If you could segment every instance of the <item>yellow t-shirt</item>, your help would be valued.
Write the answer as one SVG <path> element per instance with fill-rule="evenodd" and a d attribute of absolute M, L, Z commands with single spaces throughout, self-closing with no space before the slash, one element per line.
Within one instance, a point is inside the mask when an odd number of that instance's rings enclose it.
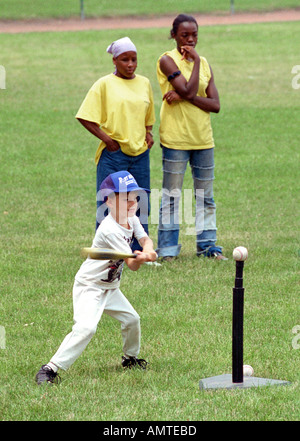
<path fill-rule="evenodd" d="M 214 143 L 210 117 L 210 113 L 202 110 L 187 101 L 175 101 L 170 105 L 164 100 L 161 107 L 160 114 L 160 140 L 161 144 L 168 148 L 174 149 L 185 150 L 208 149 L 214 147 Z M 163 95 L 174 88 L 160 69 L 160 59 L 163 55 L 167 55 L 172 58 L 187 81 L 189 80 L 193 69 L 194 63 L 186 60 L 182 60 L 182 55 L 178 52 L 177 48 L 162 54 L 157 63 L 157 78 Z M 200 64 L 199 87 L 197 95 L 202 97 L 206 97 L 206 90 L 211 77 L 211 73 L 209 65 L 207 61 L 204 57 L 200 57 L 201 60 Z"/>
<path fill-rule="evenodd" d="M 130 156 L 137 156 L 147 150 L 146 135 L 146 126 L 152 126 L 155 121 L 153 94 L 150 82 L 146 77 L 137 74 L 134 78 L 129 80 L 123 79 L 111 73 L 97 80 L 88 92 L 75 117 L 94 122 L 99 125 L 104 132 L 119 143 L 122 152 Z M 101 141 L 97 150 L 95 158 L 96 165 L 98 163 L 102 152 L 105 147 L 105 143 Z"/>

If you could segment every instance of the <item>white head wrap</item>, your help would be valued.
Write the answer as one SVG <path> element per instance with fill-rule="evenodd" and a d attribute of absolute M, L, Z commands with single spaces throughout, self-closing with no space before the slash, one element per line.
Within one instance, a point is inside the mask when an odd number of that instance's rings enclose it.
<path fill-rule="evenodd" d="M 132 51 L 137 52 L 136 48 L 132 41 L 131 41 L 129 37 L 125 37 L 115 41 L 107 47 L 107 52 L 113 55 L 113 57 L 117 57 L 121 54 L 128 51 Z"/>

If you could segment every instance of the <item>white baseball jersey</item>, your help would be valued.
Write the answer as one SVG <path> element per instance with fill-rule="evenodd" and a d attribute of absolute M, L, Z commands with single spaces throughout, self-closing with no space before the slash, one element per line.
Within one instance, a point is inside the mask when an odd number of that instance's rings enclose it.
<path fill-rule="evenodd" d="M 110 213 L 101 223 L 96 232 L 92 245 L 93 248 L 113 249 L 125 253 L 132 253 L 130 246 L 134 236 L 138 240 L 147 235 L 137 216 L 128 218 L 130 229 L 125 228 L 118 224 Z M 87 258 L 81 266 L 75 277 L 76 280 L 84 284 L 91 284 L 106 289 L 113 289 L 119 287 L 124 263 L 124 259 L 116 260 L 98 260 Z"/>

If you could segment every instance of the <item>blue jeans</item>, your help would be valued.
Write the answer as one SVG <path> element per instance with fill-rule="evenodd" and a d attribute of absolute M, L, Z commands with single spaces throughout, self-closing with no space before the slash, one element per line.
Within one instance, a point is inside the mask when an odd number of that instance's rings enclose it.
<path fill-rule="evenodd" d="M 214 163 L 214 149 L 196 150 L 180 150 L 170 149 L 162 146 L 163 152 L 163 187 L 159 218 L 158 241 L 158 247 L 157 252 L 159 257 L 170 256 L 177 256 L 180 252 L 181 246 L 178 242 L 179 236 L 179 201 L 181 193 L 185 171 L 188 162 L 190 163 L 194 185 L 194 193 L 201 196 L 196 198 L 196 212 L 195 216 L 196 232 L 196 240 L 197 256 L 202 254 L 208 256 L 217 251 L 221 252 L 222 248 L 215 246 L 216 240 L 216 206 L 213 197 Z"/>
<path fill-rule="evenodd" d="M 120 149 L 115 152 L 111 152 L 104 148 L 97 166 L 97 203 L 96 226 L 96 230 L 104 217 L 108 214 L 108 210 L 104 209 L 102 206 L 104 202 L 98 195 L 101 183 L 108 175 L 122 170 L 126 170 L 132 174 L 140 187 L 150 189 L 150 168 L 149 149 L 140 155 L 136 156 L 129 156 L 123 153 Z M 148 207 L 141 207 L 142 201 L 139 202 L 139 207 L 137 211 L 138 217 L 142 212 L 141 222 L 147 234 L 148 234 L 148 218 L 150 211 L 150 200 L 148 194 L 146 203 Z M 131 246 L 132 250 L 140 250 L 142 249 L 135 238 Z"/>

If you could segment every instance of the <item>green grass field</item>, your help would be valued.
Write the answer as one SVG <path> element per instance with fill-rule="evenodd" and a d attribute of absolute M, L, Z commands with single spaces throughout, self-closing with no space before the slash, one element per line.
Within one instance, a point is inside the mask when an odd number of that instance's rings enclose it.
<path fill-rule="evenodd" d="M 72 326 L 72 288 L 74 276 L 82 261 L 79 254 L 81 246 L 89 246 L 94 235 L 95 215 L 95 173 L 94 156 L 98 142 L 80 126 L 74 116 L 91 84 L 102 75 L 112 71 L 112 62 L 104 50 L 111 41 L 125 35 L 125 31 L 96 31 L 60 33 L 0 35 L 1 54 L 0 63 L 6 69 L 6 89 L 0 89 L 0 223 L 0 267 L 1 281 L 0 324 L 6 331 L 5 347 L 0 348 L 0 420 L 6 421 L 294 421 L 299 419 L 299 350 L 293 330 L 299 323 L 299 162 L 299 89 L 292 89 L 292 67 L 299 64 L 299 23 L 204 27 L 200 29 L 198 49 L 212 65 L 221 100 L 221 113 L 212 116 L 216 147 L 215 198 L 217 204 L 218 240 L 229 260 L 221 263 L 195 257 L 194 236 L 186 234 L 190 225 L 182 225 L 181 235 L 182 251 L 176 262 L 158 267 L 143 266 L 136 274 L 124 269 L 121 288 L 141 316 L 142 330 L 142 356 L 151 362 L 148 371 L 123 372 L 120 366 L 121 340 L 119 324 L 105 315 L 101 321 L 96 335 L 86 350 L 68 372 L 61 372 L 62 382 L 58 387 L 36 387 L 34 377 L 41 364 L 48 361 Z M 244 339 L 244 363 L 253 365 L 257 377 L 292 381 L 290 386 L 212 392 L 199 390 L 199 379 L 231 372 L 231 343 L 232 289 L 234 285 L 235 265 L 231 257 L 233 248 L 239 245 L 247 246 L 250 254 L 244 272 L 245 300 Z M 149 76 L 154 90 L 157 120 L 154 130 L 155 144 L 151 153 L 152 189 L 161 189 L 161 155 L 158 138 L 160 95 L 155 75 L 155 59 L 174 43 L 168 40 L 169 28 L 126 31 L 137 45 L 139 62 L 138 73 Z M 189 169 L 185 178 L 185 189 L 193 188 Z M 151 223 L 150 232 L 156 245 L 157 224 Z"/>
<path fill-rule="evenodd" d="M 216 0 L 212 2 L 208 0 L 172 0 L 155 1 L 151 0 L 115 0 L 111 2 L 104 0 L 83 0 L 83 6 L 85 17 L 125 15 L 143 15 L 176 14 L 184 11 L 187 13 L 228 13 L 231 9 L 231 0 Z M 29 1 L 11 0 L 7 2 L 0 0 L 0 18 L 7 19 L 60 17 L 80 16 L 81 12 L 81 4 L 80 0 L 71 0 L 62 2 L 58 0 L 33 0 Z M 233 3 L 235 12 L 248 11 L 260 11 L 299 7 L 299 2 L 296 0 L 263 0 L 259 2 L 253 2 L 253 0 L 234 0 Z"/>

